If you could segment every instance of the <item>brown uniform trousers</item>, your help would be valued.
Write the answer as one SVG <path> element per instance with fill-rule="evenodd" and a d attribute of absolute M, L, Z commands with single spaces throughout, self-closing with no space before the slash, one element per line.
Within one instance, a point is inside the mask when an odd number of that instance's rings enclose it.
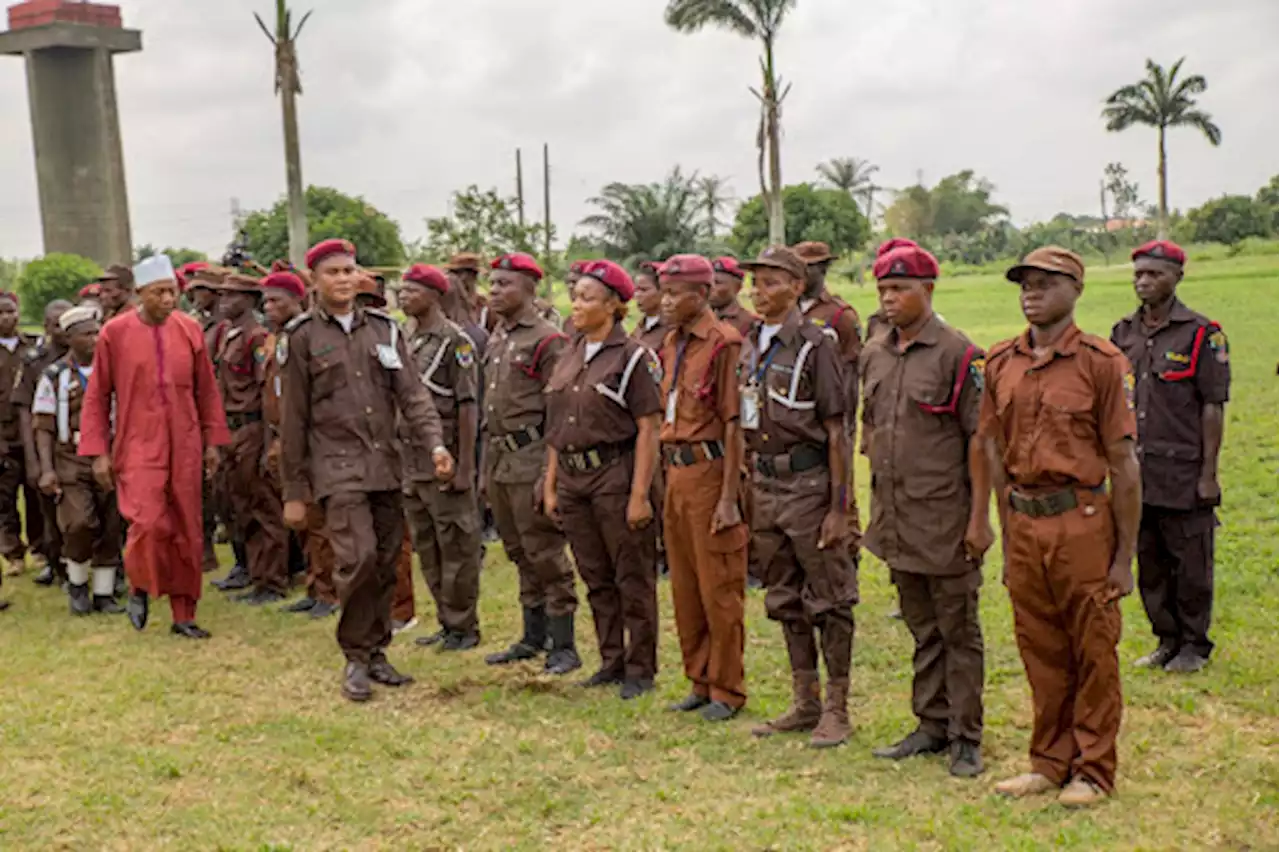
<path fill-rule="evenodd" d="M 413 546 L 406 512 L 406 521 L 402 538 L 402 543 L 396 565 L 396 580 L 391 609 L 391 621 L 406 624 L 416 618 L 416 605 L 412 566 Z"/>
<path fill-rule="evenodd" d="M 865 547 L 889 565 L 905 622 L 914 639 L 912 707 L 922 731 L 935 738 L 981 743 L 983 724 L 984 644 L 978 615 L 981 565 L 968 559 L 963 545 L 972 504 L 968 462 L 968 446 L 978 427 L 984 353 L 935 315 L 902 352 L 896 330 L 885 322 L 882 333 L 869 340 L 860 357 L 864 453 L 870 458 L 872 482 L 871 518 L 864 541 Z"/>
<path fill-rule="evenodd" d="M 266 379 L 267 333 L 261 325 L 253 322 L 246 326 L 229 329 L 218 357 L 217 373 L 232 440 L 226 451 L 226 485 L 234 526 L 245 542 L 247 568 L 257 591 L 285 594 L 288 589 L 288 537 L 284 527 L 280 492 L 269 476 L 266 467 L 267 431 L 263 416 L 264 387 Z"/>
<path fill-rule="evenodd" d="M 23 488 L 26 505 L 26 523 L 28 538 L 33 550 L 43 556 L 59 578 L 63 577 L 61 533 L 57 521 L 57 504 L 54 498 L 36 490 Z M 11 397 L 11 403 L 19 408 L 19 418 L 22 407 L 30 412 L 36 384 L 43 372 L 67 353 L 65 347 L 54 347 L 47 338 L 24 362 L 20 377 Z M 24 470 L 27 480 L 32 480 L 39 473 Z"/>
<path fill-rule="evenodd" d="M 355 307 L 349 333 L 321 307 L 290 322 L 283 378 L 282 465 L 285 500 L 320 501 L 334 557 L 334 579 L 342 609 L 337 630 L 338 643 L 349 662 L 367 664 L 381 655 L 390 641 L 391 604 L 405 531 L 396 412 L 431 446 L 441 445 L 440 422 L 430 398 L 413 371 L 410 351 L 394 320 L 378 311 Z"/>
<path fill-rule="evenodd" d="M 817 687 L 818 649 L 813 631 L 819 631 L 833 701 L 843 705 L 848 687 L 854 631 L 853 607 L 858 599 L 856 568 L 846 547 L 819 548 L 822 522 L 832 503 L 826 420 L 845 420 L 845 381 L 835 341 L 794 310 L 778 329 L 766 351 L 760 351 L 758 329 L 753 329 L 743 345 L 739 371 L 743 398 L 756 413 L 741 420 L 752 472 L 751 561 L 766 588 L 765 607 L 768 617 L 782 623 L 793 675 L 804 679 L 806 692 Z"/>
<path fill-rule="evenodd" d="M 1109 466 L 1103 448 L 1136 435 L 1136 422 L 1127 390 L 1133 386 L 1128 362 L 1119 350 L 1104 339 L 1084 334 L 1073 324 L 1046 355 L 1036 359 L 1027 333 L 992 348 L 987 364 L 980 430 L 997 443 L 1013 491 L 999 496 L 1010 503 L 1004 532 L 1005 580 L 1013 607 L 1016 639 L 1032 691 L 1034 718 L 1030 749 L 1032 769 L 1059 784 L 1081 775 L 1108 792 L 1114 789 L 1117 741 L 1123 707 L 1117 650 L 1121 629 L 1119 602 L 1102 603 L 1115 548 L 1115 528 L 1104 486 Z M 1034 516 L 1018 508 L 1015 501 L 1050 496 L 1074 495 L 1076 507 L 1049 516 Z"/>
<path fill-rule="evenodd" d="M 430 455 L 424 449 L 411 451 L 405 459 L 404 488 L 407 519 L 423 576 L 434 601 L 441 631 L 467 636 L 478 632 L 477 610 L 481 568 L 480 516 L 474 487 L 461 491 L 443 491 L 425 464 Z M 455 458 L 461 460 L 456 426 L 460 407 L 477 404 L 478 382 L 474 343 L 462 328 L 441 316 L 434 316 L 414 331 L 410 344 L 418 376 L 430 393 L 440 416 L 445 443 Z"/>
<path fill-rule="evenodd" d="M 667 487 L 664 511 L 664 525 L 677 629 L 686 674 L 695 694 L 739 708 L 746 702 L 744 662 L 744 606 L 749 532 L 745 522 L 711 535 L 711 520 L 721 492 L 724 463 L 722 456 L 726 424 L 739 418 L 739 394 L 735 375 L 742 340 L 736 331 L 716 320 L 709 309 L 692 326 L 687 339 L 672 331 L 662 347 L 663 391 L 670 412 L 673 392 L 675 418 L 665 417 L 661 430 Z"/>
<path fill-rule="evenodd" d="M 518 567 L 521 605 L 526 610 L 543 610 L 549 618 L 575 614 L 577 603 L 573 571 L 565 555 L 565 536 L 537 506 L 536 493 L 545 457 L 545 381 L 552 373 L 566 342 L 564 336 L 532 307 L 506 327 L 498 327 L 490 339 L 485 358 L 485 418 L 488 437 L 486 460 L 487 495 L 507 556 Z"/>
<path fill-rule="evenodd" d="M 548 384 L 548 419 L 553 425 L 547 441 L 560 453 L 556 481 L 560 524 L 565 531 L 579 572 L 586 585 L 601 659 L 601 671 L 621 679 L 653 679 L 657 670 L 658 611 L 655 573 L 656 543 L 653 526 L 633 530 L 625 521 L 635 465 L 634 446 L 638 432 L 636 420 L 661 413 L 655 354 L 628 338 L 620 325 L 616 325 L 593 357 L 587 361 L 584 338 L 579 337 L 562 357 Z"/>
<path fill-rule="evenodd" d="M 665 491 L 665 474 L 660 459 L 655 472 L 651 496 L 654 512 L 655 558 L 665 560 L 666 545 L 663 532 Z M 660 321 L 660 317 L 642 317 L 632 331 L 631 337 L 656 355 L 661 351 L 668 330 Z"/>
<path fill-rule="evenodd" d="M 1175 652 L 1185 646 L 1207 658 L 1214 647 L 1208 636 L 1212 615 L 1215 515 L 1216 500 L 1208 504 L 1197 497 L 1197 483 L 1204 460 L 1201 412 L 1207 405 L 1224 405 L 1229 398 L 1230 374 L 1227 340 L 1219 324 L 1175 301 L 1166 321 L 1156 328 L 1146 325 L 1141 309 L 1117 323 L 1110 339 L 1128 356 L 1136 374 L 1136 404 L 1142 479 L 1143 511 L 1137 544 L 1138 580 L 1144 607 L 1160 645 Z"/>
<path fill-rule="evenodd" d="M 824 288 L 818 297 L 801 299 L 798 308 L 805 319 L 829 331 L 836 336 L 844 371 L 846 398 L 845 416 L 849 447 L 857 447 L 857 408 L 859 396 L 858 360 L 862 348 L 861 325 L 857 312 L 840 298 L 833 295 Z M 851 556 L 857 561 L 861 545 L 862 533 L 852 474 L 852 462 L 846 515 L 849 529 L 848 549 Z"/>
<path fill-rule="evenodd" d="M 33 354 L 35 340 L 26 334 L 19 334 L 17 344 L 13 352 L 0 345 L 0 555 L 10 560 L 20 562 L 24 559 L 27 549 L 22 537 L 22 521 L 18 506 L 18 492 L 25 484 L 25 450 L 21 439 L 17 410 L 12 404 L 13 393 L 20 379 L 24 364 Z M 28 508 L 34 507 L 39 501 L 27 493 Z"/>

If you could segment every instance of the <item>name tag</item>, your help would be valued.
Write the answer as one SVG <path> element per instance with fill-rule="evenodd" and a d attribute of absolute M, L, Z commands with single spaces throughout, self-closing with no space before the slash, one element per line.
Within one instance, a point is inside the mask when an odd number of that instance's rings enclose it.
<path fill-rule="evenodd" d="M 740 422 L 741 428 L 749 430 L 756 430 L 760 428 L 759 391 L 757 387 L 751 386 L 741 390 L 740 398 Z"/>
<path fill-rule="evenodd" d="M 381 344 L 376 347 L 377 357 L 380 363 L 385 369 L 392 370 L 397 370 L 402 369 L 403 365 L 397 350 L 389 345 Z"/>
<path fill-rule="evenodd" d="M 677 396 L 677 391 L 673 388 L 669 393 L 667 399 L 665 418 L 668 424 L 675 424 L 676 420 Z"/>

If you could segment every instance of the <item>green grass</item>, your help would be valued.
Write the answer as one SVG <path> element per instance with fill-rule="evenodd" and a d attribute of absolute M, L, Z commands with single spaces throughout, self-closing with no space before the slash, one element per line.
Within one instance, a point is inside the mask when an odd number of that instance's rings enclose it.
<path fill-rule="evenodd" d="M 135 635 L 123 619 L 70 619 L 62 596 L 18 579 L 5 584 L 16 606 L 0 618 L 0 850 L 650 849 L 803 850 L 1275 849 L 1277 841 L 1277 264 L 1274 256 L 1196 262 L 1181 293 L 1188 303 L 1223 323 L 1230 337 L 1235 377 L 1224 455 L 1214 662 L 1189 679 L 1133 670 L 1127 663 L 1153 645 L 1138 599 L 1125 602 L 1125 702 L 1118 798 L 1089 813 L 1067 813 L 1047 799 L 1012 804 L 990 794 L 993 781 L 1024 768 L 1031 713 L 996 557 L 988 562 L 982 612 L 988 650 L 986 775 L 972 783 L 951 779 L 941 758 L 891 764 L 870 758 L 869 750 L 909 730 L 909 638 L 902 624 L 885 618 L 893 600 L 884 565 L 864 560 L 852 706 L 855 736 L 845 748 L 814 754 L 798 739 L 752 740 L 747 729 L 786 707 L 790 683 L 778 627 L 765 619 L 759 592 L 749 598 L 747 666 L 750 700 L 744 717 L 720 728 L 665 714 L 660 707 L 685 692 L 665 584 L 659 693 L 631 704 L 539 675 L 533 667 L 488 668 L 480 656 L 513 638 L 518 618 L 514 570 L 493 551 L 483 581 L 481 653 L 444 657 L 398 640 L 391 657 L 419 679 L 416 685 L 355 707 L 338 696 L 340 658 L 327 623 L 232 605 L 211 589 L 200 614 L 216 638 L 200 645 L 171 639 L 164 610 L 145 634 Z M 936 305 L 948 320 L 987 345 L 1022 328 L 1015 290 L 991 275 L 940 282 Z M 1090 273 L 1078 316 L 1085 329 L 1102 334 L 1133 304 L 1126 267 Z M 875 305 L 871 286 L 844 290 L 864 317 Z M 585 608 L 578 632 L 583 647 L 594 647 Z M 429 622 L 427 596 L 419 586 L 419 614 Z"/>

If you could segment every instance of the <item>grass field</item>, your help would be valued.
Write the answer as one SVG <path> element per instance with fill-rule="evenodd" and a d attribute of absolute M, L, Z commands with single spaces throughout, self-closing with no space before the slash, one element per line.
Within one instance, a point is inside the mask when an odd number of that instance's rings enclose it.
<path fill-rule="evenodd" d="M 514 569 L 492 548 L 483 583 L 481 652 L 443 657 L 399 639 L 390 655 L 419 682 L 360 707 L 338 694 L 341 661 L 332 637 L 333 625 L 231 604 L 211 588 L 201 606 L 201 623 L 215 632 L 207 644 L 170 638 L 165 607 L 145 635 L 136 635 L 123 618 L 70 619 L 63 596 L 19 579 L 5 583 L 14 607 L 0 619 L 0 850 L 501 850 L 711 850 L 1276 849 L 1277 840 L 1277 262 L 1274 255 L 1194 264 L 1182 292 L 1185 301 L 1223 323 L 1230 337 L 1235 379 L 1224 451 L 1214 661 L 1189 679 L 1133 670 L 1128 663 L 1153 645 L 1138 599 L 1126 600 L 1122 654 L 1126 696 L 1118 797 L 1089 813 L 1067 812 L 1048 799 L 1011 803 L 991 794 L 993 781 L 1023 769 L 1031 715 L 996 554 L 987 564 L 982 611 L 987 647 L 987 774 L 974 782 L 951 779 L 942 758 L 891 764 L 871 758 L 870 749 L 909 731 L 909 638 L 902 624 L 885 618 L 893 600 L 884 565 L 864 560 L 851 713 L 855 735 L 845 748 L 815 754 L 799 739 L 752 740 L 747 729 L 784 709 L 790 693 L 779 628 L 765 619 L 759 592 L 748 599 L 748 709 L 738 720 L 718 727 L 664 713 L 661 705 L 685 693 L 665 584 L 659 693 L 628 704 L 524 668 L 490 669 L 480 656 L 512 639 L 518 623 Z M 937 308 L 982 344 L 1013 335 L 1023 326 L 1014 289 L 991 275 L 940 283 Z M 1133 307 L 1127 267 L 1091 272 L 1078 317 L 1084 329 L 1106 335 L 1113 321 Z M 864 317 L 874 306 L 871 286 L 845 291 Z M 578 633 L 584 650 L 595 647 L 584 607 Z M 419 586 L 419 615 L 429 623 L 428 597 Z"/>

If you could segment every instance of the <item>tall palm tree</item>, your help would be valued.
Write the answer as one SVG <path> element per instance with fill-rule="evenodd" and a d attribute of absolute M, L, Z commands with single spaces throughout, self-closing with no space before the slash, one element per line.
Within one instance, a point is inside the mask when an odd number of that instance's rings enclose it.
<path fill-rule="evenodd" d="M 614 182 L 603 187 L 599 195 L 588 200 L 599 211 L 584 218 L 580 224 L 594 232 L 600 248 L 609 258 L 628 263 L 666 257 L 677 253 L 695 251 L 701 246 L 704 223 L 701 217 L 704 211 L 696 177 L 686 177 L 677 166 L 661 183 L 631 185 Z"/>
<path fill-rule="evenodd" d="M 1207 91 L 1207 80 L 1199 74 L 1177 79 L 1185 56 L 1167 70 L 1149 58 L 1146 62 L 1147 77 L 1136 83 L 1124 86 L 1112 93 L 1106 101 L 1102 112 L 1108 131 L 1122 131 L 1136 124 L 1158 128 L 1158 174 L 1159 196 L 1158 204 L 1159 232 L 1162 237 L 1167 235 L 1168 221 L 1166 131 L 1170 127 L 1189 126 L 1200 130 L 1214 147 L 1221 143 L 1222 133 L 1209 114 L 1197 108 L 1194 97 Z"/>
<path fill-rule="evenodd" d="M 817 166 L 817 172 L 822 179 L 833 188 L 846 192 L 863 203 L 866 217 L 870 222 L 873 216 L 875 193 L 885 188 L 874 184 L 873 175 L 880 169 L 869 160 L 852 157 L 832 159 Z"/>
<path fill-rule="evenodd" d="M 289 259 L 299 269 L 304 263 L 308 240 L 308 230 L 301 167 L 296 98 L 302 94 L 296 50 L 296 41 L 312 12 L 307 12 L 299 21 L 296 28 L 292 27 L 292 17 L 285 0 L 276 0 L 276 24 L 274 35 L 255 12 L 254 19 L 275 48 L 275 90 L 281 97 L 287 180 Z"/>
<path fill-rule="evenodd" d="M 763 201 L 768 212 L 770 243 L 785 243 L 785 223 L 783 207 L 780 153 L 781 125 L 781 105 L 790 87 L 784 86 L 775 71 L 774 48 L 784 16 L 796 5 L 796 0 L 668 0 L 665 15 L 666 24 L 680 32 L 695 32 L 707 26 L 715 26 L 761 42 L 762 54 L 760 61 L 762 85 L 759 90 L 751 89 L 761 105 L 761 117 L 757 132 L 758 169 Z"/>
<path fill-rule="evenodd" d="M 703 224 L 708 240 L 715 241 L 719 227 L 726 224 L 721 218 L 721 214 L 734 199 L 728 188 L 728 179 L 715 175 L 698 176 L 694 181 L 703 218 Z"/>

